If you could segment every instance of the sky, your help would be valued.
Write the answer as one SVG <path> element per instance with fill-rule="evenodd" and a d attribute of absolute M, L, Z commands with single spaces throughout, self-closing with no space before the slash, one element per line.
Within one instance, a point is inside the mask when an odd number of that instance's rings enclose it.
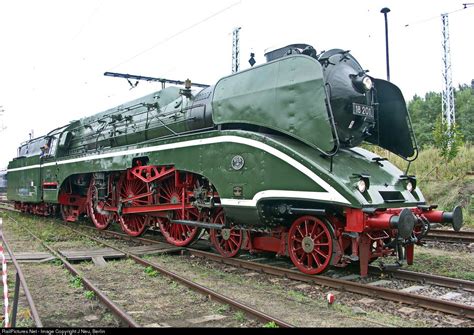
<path fill-rule="evenodd" d="M 123 0 L 20 0 L 12 1 L 2 0 L 0 6 L 0 112 L 0 140 L 3 145 L 0 155 L 0 168 L 5 168 L 10 160 L 16 156 L 18 146 L 29 138 L 31 132 L 37 137 L 70 122 L 105 110 L 160 89 L 159 83 L 141 82 L 133 90 L 125 79 L 107 77 L 102 74 L 107 71 L 180 80 L 190 79 L 198 83 L 215 84 L 219 79 L 232 73 L 232 30 L 240 26 L 240 70 L 249 68 L 249 55 L 253 51 L 257 65 L 265 62 L 264 51 L 294 43 L 308 43 L 319 52 L 335 48 L 349 50 L 371 77 L 386 79 L 385 34 L 384 15 L 379 11 L 384 7 L 389 7 L 388 26 L 391 82 L 399 86 L 407 102 L 416 94 L 423 97 L 429 91 L 442 92 L 442 50 L 441 13 L 449 13 L 450 41 L 453 85 L 470 84 L 474 76 L 473 48 L 474 6 L 462 9 L 466 0 L 345 0 L 333 1 L 311 0 L 182 0 L 178 1 L 146 0 L 127 1 Z"/>

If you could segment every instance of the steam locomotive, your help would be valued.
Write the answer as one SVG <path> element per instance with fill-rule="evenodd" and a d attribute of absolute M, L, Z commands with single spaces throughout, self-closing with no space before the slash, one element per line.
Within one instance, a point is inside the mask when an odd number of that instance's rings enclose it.
<path fill-rule="evenodd" d="M 269 252 L 288 257 L 303 273 L 320 274 L 331 266 L 341 267 L 359 261 L 361 276 L 367 275 L 369 263 L 383 256 L 397 256 L 395 265 L 412 264 L 415 244 L 420 243 L 434 222 L 451 224 L 458 231 L 463 223 L 461 207 L 455 207 L 452 212 L 436 210 L 436 206 L 427 204 L 417 184 L 416 176 L 401 171 L 384 158 L 357 146 L 364 141 L 377 145 L 411 162 L 418 152 L 404 98 L 398 87 L 387 81 L 370 77 L 348 50 L 334 49 L 319 53 L 309 44 L 293 44 L 265 53 L 267 63 L 221 78 L 214 86 L 197 87 L 187 80 L 184 86 L 170 86 L 141 98 L 52 130 L 48 134 L 21 144 L 17 156 L 8 164 L 8 196 L 18 210 L 39 215 L 61 214 L 64 220 L 73 222 L 86 214 L 98 229 L 106 229 L 111 224 L 119 224 L 125 233 L 136 237 L 150 227 L 158 228 L 170 244 L 187 247 L 207 231 L 215 249 L 226 257 L 233 257 L 242 250 L 253 252 Z"/>

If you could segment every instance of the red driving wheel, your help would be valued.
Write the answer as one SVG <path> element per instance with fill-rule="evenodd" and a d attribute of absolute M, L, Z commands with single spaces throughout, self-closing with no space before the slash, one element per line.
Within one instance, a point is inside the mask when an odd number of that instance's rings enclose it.
<path fill-rule="evenodd" d="M 291 226 L 288 235 L 288 250 L 290 258 L 296 267 L 301 271 L 308 274 L 318 274 L 326 270 L 330 264 L 333 252 L 333 235 L 325 222 L 318 218 L 311 216 L 304 216 L 295 220 Z"/>
<path fill-rule="evenodd" d="M 153 199 L 150 193 L 149 184 L 143 181 L 132 174 L 127 177 L 127 172 L 123 172 L 119 181 L 119 198 L 122 203 L 124 208 L 131 207 L 149 205 L 153 203 Z M 119 222 L 123 231 L 130 236 L 138 236 L 142 234 L 148 226 L 150 222 L 150 216 L 139 214 L 126 214 L 118 216 Z"/>
<path fill-rule="evenodd" d="M 220 254 L 224 257 L 234 257 L 238 253 L 242 246 L 243 239 L 243 235 L 242 230 L 233 228 L 226 228 L 222 229 L 210 229 L 210 237 L 212 242 L 214 246 Z M 223 210 L 220 210 L 212 217 L 211 222 L 216 224 L 223 225 L 225 222 L 225 215 Z"/>
<path fill-rule="evenodd" d="M 174 223 L 165 218 L 160 218 L 158 221 L 161 233 L 169 243 L 178 246 L 187 246 L 196 240 L 200 235 L 202 228 L 186 225 Z M 159 203 L 174 204 L 181 204 L 187 202 L 186 195 L 186 187 L 176 187 L 174 178 L 167 178 L 160 186 L 158 195 Z M 197 209 L 193 208 L 177 209 L 173 211 L 173 219 L 180 220 L 201 221 L 201 215 Z"/>
<path fill-rule="evenodd" d="M 106 229 L 110 224 L 113 220 L 114 214 L 103 214 L 98 211 L 97 207 L 102 208 L 105 204 L 105 202 L 101 200 L 97 202 L 97 206 L 95 206 L 95 200 L 97 189 L 95 186 L 95 181 L 93 177 L 89 186 L 88 192 L 87 203 L 87 212 L 92 221 L 98 230 L 102 230 Z"/>

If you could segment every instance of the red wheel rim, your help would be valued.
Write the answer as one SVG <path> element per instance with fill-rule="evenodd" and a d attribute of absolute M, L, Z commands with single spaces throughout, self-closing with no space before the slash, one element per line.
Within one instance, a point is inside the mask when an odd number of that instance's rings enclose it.
<path fill-rule="evenodd" d="M 332 235 L 325 223 L 316 217 L 308 216 L 304 216 L 294 221 L 288 233 L 288 250 L 290 258 L 296 267 L 301 271 L 308 274 L 317 274 L 326 270 L 330 263 L 332 257 L 333 247 L 333 240 Z"/>
<path fill-rule="evenodd" d="M 241 248 L 243 240 L 243 235 L 241 229 L 228 228 L 226 229 L 210 229 L 210 237 L 213 244 L 219 253 L 224 257 L 234 257 L 238 253 Z M 215 216 L 212 220 L 213 223 L 221 225 L 225 224 L 225 218 L 224 211 L 220 210 Z"/>
<path fill-rule="evenodd" d="M 96 228 L 100 230 L 103 230 L 107 228 L 113 220 L 113 214 L 102 214 L 98 212 L 94 206 L 94 199 L 96 195 L 96 188 L 94 185 L 94 179 L 92 179 L 89 187 L 88 194 L 88 201 L 87 206 L 88 214 Z M 98 201 L 97 206 L 102 208 L 105 204 L 104 201 Z"/>
<path fill-rule="evenodd" d="M 148 226 L 150 221 L 150 217 L 146 215 L 132 214 L 128 214 L 130 215 L 125 215 L 119 216 L 119 222 L 123 231 L 127 234 L 131 236 L 138 236 L 142 234 Z"/>
<path fill-rule="evenodd" d="M 168 219 L 160 218 L 158 221 L 161 233 L 169 243 L 178 246 L 186 246 L 194 242 L 201 233 L 202 229 L 198 227 L 172 223 Z M 169 178 L 160 185 L 159 196 L 159 203 L 176 204 L 186 202 L 186 197 L 183 187 L 176 187 L 173 178 Z M 183 215 L 183 209 L 173 211 L 174 219 L 179 220 L 201 221 L 201 216 L 198 210 L 194 208 L 189 209 L 185 209 Z"/>
<path fill-rule="evenodd" d="M 163 235 L 168 242 L 169 243 L 178 246 L 186 246 L 194 242 L 199 235 L 202 229 L 198 227 L 179 224 L 173 223 L 166 219 L 161 218 L 158 222 L 159 224 L 160 230 Z M 185 220 L 200 221 L 200 217 L 199 213 L 197 209 L 186 209 L 184 218 L 180 211 L 175 211 L 176 219 L 179 220 Z"/>
<path fill-rule="evenodd" d="M 148 205 L 153 204 L 152 197 L 149 193 L 149 184 L 135 177 L 131 178 L 132 179 L 127 178 L 127 174 L 126 172 L 121 175 L 119 183 L 119 198 L 123 203 L 123 207 L 131 207 Z M 138 214 L 127 214 L 125 215 L 119 215 L 118 219 L 122 229 L 125 233 L 131 236 L 140 236 L 146 229 L 150 222 L 150 216 Z"/>

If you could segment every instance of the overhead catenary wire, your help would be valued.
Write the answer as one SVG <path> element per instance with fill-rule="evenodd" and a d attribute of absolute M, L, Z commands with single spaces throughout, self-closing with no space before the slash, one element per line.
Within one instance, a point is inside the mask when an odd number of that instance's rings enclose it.
<path fill-rule="evenodd" d="M 97 4 L 93 10 L 82 24 L 80 28 L 77 33 L 73 36 L 72 40 L 74 40 L 79 36 L 81 35 L 86 26 L 90 23 L 92 19 L 95 15 L 101 6 L 103 1 L 104 0 L 99 0 Z"/>
<path fill-rule="evenodd" d="M 438 14 L 438 15 L 435 16 L 410 23 L 405 24 L 404 27 L 409 27 L 423 23 L 436 19 L 438 19 L 440 18 L 440 14 Z M 470 8 L 468 7 L 474 5 L 474 3 L 464 3 L 462 8 L 457 9 L 450 12 L 444 13 L 441 14 L 441 15 L 448 15 Z"/>
<path fill-rule="evenodd" d="M 443 121 L 447 123 L 448 128 L 455 124 L 455 108 L 454 89 L 452 83 L 452 75 L 451 64 L 450 49 L 449 26 L 448 19 L 449 15 L 466 9 L 474 4 L 474 3 L 464 3 L 462 8 L 457 9 L 450 12 L 444 12 L 439 15 L 410 24 L 406 24 L 405 27 L 411 26 L 427 22 L 434 19 L 439 19 L 441 16 L 442 26 L 442 45 L 443 55 L 442 59 L 443 67 L 443 80 L 442 105 Z M 449 135 L 450 139 L 453 135 Z"/>
<path fill-rule="evenodd" d="M 235 2 L 228 6 L 193 24 L 175 33 L 170 36 L 165 38 L 162 40 L 143 50 L 131 57 L 125 60 L 109 69 L 112 70 L 124 64 L 129 62 L 138 57 L 150 51 L 160 45 L 172 39 L 205 22 L 219 15 L 235 6 L 240 4 L 242 0 L 237 1 L 239 2 Z"/>

